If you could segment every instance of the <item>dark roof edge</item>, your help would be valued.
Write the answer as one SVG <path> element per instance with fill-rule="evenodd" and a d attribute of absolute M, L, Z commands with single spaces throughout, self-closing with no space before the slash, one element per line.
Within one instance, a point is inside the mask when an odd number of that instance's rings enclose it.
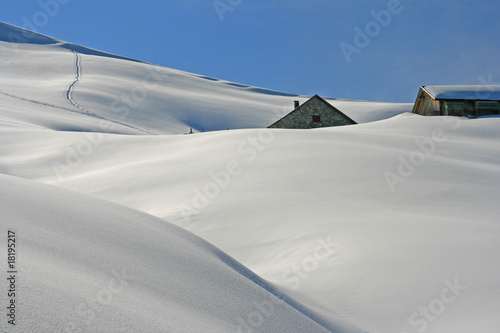
<path fill-rule="evenodd" d="M 279 122 L 286 117 L 287 117 L 298 110 L 299 109 L 305 104 L 311 100 L 314 96 L 310 98 L 305 102 L 298 107 L 294 109 L 290 112 L 286 114 L 276 121 L 267 127 L 268 128 L 269 128 Z"/>
<path fill-rule="evenodd" d="M 353 124 L 358 124 L 358 123 L 341 111 L 330 103 L 320 96 L 316 94 L 316 95 L 312 96 L 318 98 L 325 103 L 330 106 L 330 107 L 334 109 L 343 116 L 349 120 L 353 122 Z"/>
<path fill-rule="evenodd" d="M 431 97 L 435 100 L 436 100 L 436 97 L 426 89 L 426 86 L 421 86 L 420 89 L 421 89 L 425 92 Z"/>

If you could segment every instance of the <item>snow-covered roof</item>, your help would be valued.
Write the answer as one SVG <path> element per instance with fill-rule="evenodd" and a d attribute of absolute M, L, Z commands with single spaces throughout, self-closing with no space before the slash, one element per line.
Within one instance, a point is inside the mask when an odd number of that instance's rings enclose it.
<path fill-rule="evenodd" d="M 453 99 L 462 100 L 466 99 L 477 100 L 500 100 L 500 85 L 457 85 L 453 86 L 423 86 L 422 88 L 428 92 L 432 96 L 436 99 Z"/>

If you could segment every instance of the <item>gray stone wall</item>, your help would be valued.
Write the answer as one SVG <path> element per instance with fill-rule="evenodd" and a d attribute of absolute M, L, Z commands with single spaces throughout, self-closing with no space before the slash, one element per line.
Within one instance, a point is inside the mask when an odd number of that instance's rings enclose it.
<path fill-rule="evenodd" d="M 350 125 L 355 124 L 355 122 L 337 111 L 335 108 L 331 107 L 319 98 L 314 97 L 292 112 L 277 122 L 268 127 L 271 128 L 307 129 L 316 128 L 337 126 Z M 320 122 L 313 122 L 313 116 L 320 116 Z"/>

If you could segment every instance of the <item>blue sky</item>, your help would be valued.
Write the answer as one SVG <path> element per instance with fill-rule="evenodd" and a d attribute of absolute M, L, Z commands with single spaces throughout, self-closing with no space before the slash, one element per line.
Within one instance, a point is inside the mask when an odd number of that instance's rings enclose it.
<path fill-rule="evenodd" d="M 496 0 L 445 0 L 441 1 L 421 0 L 228 0 L 154 0 L 147 1 L 42 0 L 3 1 L 0 5 L 0 20 L 15 25 L 36 28 L 39 32 L 70 42 L 168 67 L 251 85 L 293 93 L 332 97 L 399 102 L 414 102 L 420 85 L 451 84 L 500 84 L 500 2 Z"/>

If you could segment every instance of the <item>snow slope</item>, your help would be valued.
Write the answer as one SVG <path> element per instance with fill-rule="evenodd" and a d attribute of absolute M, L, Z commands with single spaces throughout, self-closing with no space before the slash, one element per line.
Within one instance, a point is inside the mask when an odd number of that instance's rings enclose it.
<path fill-rule="evenodd" d="M 66 97 L 67 89 L 77 78 L 63 69 L 53 79 L 54 87 L 46 87 L 47 80 L 35 81 L 36 91 L 31 90 L 26 77 L 11 86 L 7 83 L 34 72 L 47 77 L 64 66 L 55 67 L 48 61 L 44 72 L 31 59 L 36 53 L 76 65 L 76 55 L 58 44 L 22 44 L 18 70 L 9 68 L 0 89 L 25 100 L 0 94 L 3 104 L 0 108 L 0 173 L 34 180 L 88 195 L 68 198 L 70 212 L 82 200 L 82 216 L 92 215 L 90 196 L 120 204 L 162 218 L 153 222 L 155 230 L 178 230 L 167 223 L 171 222 L 207 240 L 270 283 L 276 293 L 292 296 L 294 308 L 305 309 L 298 323 L 275 323 L 272 315 L 263 324 L 250 327 L 254 332 L 288 332 L 313 318 L 333 331 L 333 326 L 358 327 L 369 332 L 497 332 L 500 322 L 500 267 L 496 264 L 500 253 L 499 197 L 500 187 L 500 119 L 466 119 L 405 114 L 386 119 L 409 106 L 373 102 L 332 100 L 351 117 L 368 122 L 361 125 L 313 130 L 244 129 L 187 135 L 147 135 L 183 132 L 196 121 L 195 129 L 263 127 L 270 123 L 274 110 L 288 112 L 293 100 L 303 98 L 225 82 L 127 60 L 81 52 L 82 74 L 72 94 L 76 103 L 94 114 L 79 113 Z M 159 71 L 166 77 L 129 116 L 121 119 L 109 109 L 110 101 L 143 81 L 149 67 Z M 204 308 L 210 323 L 238 325 L 209 306 Z M 251 300 L 230 313 L 243 318 L 254 311 Z M 125 255 L 119 260 L 125 265 L 136 257 L 121 243 Z M 0 57 L 11 53 L 11 43 L 0 44 Z M 230 294 L 231 282 L 214 288 L 224 295 Z M 163 113 L 157 110 L 166 102 L 177 106 Z M 84 290 L 79 296 L 88 297 L 97 291 Z M 215 259 L 207 270 L 221 267 Z M 200 113 L 191 110 L 194 104 L 200 105 Z M 243 299 L 258 297 L 251 291 Z M 192 268 L 181 267 L 188 277 Z M 231 262 L 228 269 L 234 273 L 235 263 Z M 54 207 L 54 203 L 44 202 L 44 207 Z M 145 246 L 127 237 L 137 247 Z M 133 213 L 113 207 L 122 214 Z M 182 251 L 182 245 L 168 251 Z M 194 292 L 207 294 L 202 287 Z M 88 228 L 101 230 L 95 223 Z M 179 325 L 173 331 L 185 331 Z M 142 288 L 152 288 L 148 281 Z M 198 303 L 188 303 L 198 310 Z"/>
<path fill-rule="evenodd" d="M 38 34 L 34 34 L 0 22 L 0 72 L 0 120 L 25 123 L 57 130 L 79 131 L 88 130 L 103 132 L 134 134 L 174 134 L 185 133 L 191 127 L 199 131 L 242 128 L 266 127 L 293 110 L 293 100 L 306 101 L 309 97 L 279 92 L 230 82 L 153 65 L 93 50 Z M 382 111 L 379 104 L 373 105 L 365 103 L 361 112 L 352 112 L 353 119 L 359 122 L 371 121 L 411 110 L 411 104 L 384 103 Z M 349 110 L 358 109 L 359 101 L 331 100 L 337 107 L 337 103 L 351 116 Z M 13 116 L 11 108 L 19 109 Z M 24 41 L 24 43 L 13 43 L 9 41 Z"/>
<path fill-rule="evenodd" d="M 19 332 L 228 332 L 247 331 L 248 324 L 262 322 L 258 329 L 269 332 L 320 332 L 337 331 L 338 327 L 323 320 L 313 312 L 299 305 L 219 250 L 197 237 L 179 228 L 142 213 L 100 200 L 0 174 L 2 223 L 1 232 L 6 236 L 8 230 L 15 232 L 18 265 L 17 282 L 17 316 L 15 328 L 1 321 L 2 331 Z M 8 289 L 6 278 L 1 280 L 2 290 Z M 262 311 L 255 319 L 250 315 L 255 311 Z M 6 256 L 2 250 L 2 262 L 6 263 Z M 344 327 L 341 331 L 355 331 Z M 2 295 L 3 305 L 8 303 Z M 263 320 L 267 316 L 273 320 Z"/>
<path fill-rule="evenodd" d="M 171 221 L 209 241 L 288 294 L 334 321 L 339 317 L 370 332 L 415 332 L 426 326 L 426 332 L 495 332 L 500 322 L 498 315 L 500 294 L 496 287 L 500 277 L 500 267 L 495 264 L 500 253 L 500 233 L 498 199 L 500 179 L 499 119 L 426 118 L 414 115 L 404 115 L 389 120 L 356 126 L 316 130 L 239 130 L 180 136 L 134 136 L 104 135 L 100 144 L 92 145 L 92 152 L 65 174 L 66 158 L 91 138 L 84 134 L 18 130 L 3 133 L 4 151 L 0 160 L 2 172 L 37 180 L 122 204 Z M 466 286 L 434 321 L 425 321 L 419 311 L 440 298 L 448 284 Z M 332 244 L 330 252 L 322 252 L 318 260 L 315 252 L 320 244 Z M 387 172 L 402 178 L 391 185 L 385 178 Z M 411 160 L 417 162 L 412 169 L 406 163 Z"/>

